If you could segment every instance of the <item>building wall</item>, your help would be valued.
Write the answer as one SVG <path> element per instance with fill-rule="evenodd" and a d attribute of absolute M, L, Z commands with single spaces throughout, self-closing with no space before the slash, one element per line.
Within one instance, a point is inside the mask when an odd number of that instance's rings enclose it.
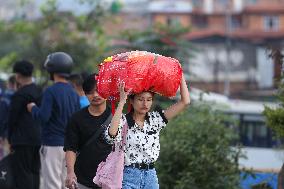
<path fill-rule="evenodd" d="M 226 80 L 226 66 L 230 65 L 229 66 L 230 74 L 229 78 L 232 80 L 230 81 L 241 82 L 247 81 L 256 82 L 256 69 L 255 46 L 245 42 L 234 42 L 229 50 L 227 49 L 225 41 L 221 41 L 218 43 L 194 43 L 197 50 L 193 57 L 189 59 L 190 65 L 189 63 L 188 71 L 196 74 L 196 78 L 192 78 L 192 80 L 201 80 L 209 82 L 212 81 L 222 81 Z"/>
<path fill-rule="evenodd" d="M 243 29 L 245 29 L 251 31 L 265 31 L 264 22 L 265 17 L 266 15 L 271 16 L 269 15 L 274 16 L 274 15 L 279 17 L 279 29 L 277 30 L 283 31 L 284 29 L 284 13 L 282 14 L 268 14 L 262 13 L 264 14 L 255 14 L 243 15 Z"/>
<path fill-rule="evenodd" d="M 157 23 L 166 24 L 167 23 L 166 20 L 166 15 L 162 14 L 154 14 L 152 17 L 152 21 L 153 23 Z"/>
<path fill-rule="evenodd" d="M 257 3 L 262 4 L 275 4 L 284 3 L 284 0 L 257 0 Z"/>
<path fill-rule="evenodd" d="M 104 22 L 103 28 L 104 26 L 106 33 L 107 34 L 112 35 L 116 35 L 121 31 L 130 29 L 142 31 L 147 28 L 150 24 L 150 16 L 146 14 L 124 13 L 119 13 L 121 14 L 113 15 L 111 20 L 109 21 Z"/>
<path fill-rule="evenodd" d="M 184 14 L 180 15 L 175 15 L 178 16 L 179 16 L 180 20 L 180 22 L 182 25 L 187 27 L 191 25 L 191 20 L 189 16 Z"/>
<path fill-rule="evenodd" d="M 247 82 L 237 82 L 234 81 L 230 82 L 230 96 L 235 97 L 239 97 L 245 91 L 249 89 L 253 90 L 256 89 L 257 89 L 257 87 L 256 83 L 249 84 L 251 83 Z M 205 91 L 209 91 L 219 93 L 224 93 L 224 82 L 216 82 L 218 83 L 212 82 L 201 82 L 203 81 L 196 82 L 192 82 L 191 80 L 191 87 L 200 89 Z"/>
<path fill-rule="evenodd" d="M 191 19 L 189 15 L 187 14 L 169 14 L 157 13 L 152 16 L 152 22 L 155 23 L 168 24 L 168 20 L 170 19 L 174 22 L 175 20 L 181 24 L 183 26 L 187 27 L 191 25 Z"/>
<path fill-rule="evenodd" d="M 279 18 L 280 26 L 280 30 L 283 31 L 284 31 L 284 12 Z"/>
<path fill-rule="evenodd" d="M 211 15 L 213 16 L 209 16 L 208 19 L 208 28 L 214 29 L 225 30 L 226 25 L 226 21 L 224 16 L 220 15 Z"/>
<path fill-rule="evenodd" d="M 246 28 L 247 30 L 256 31 L 263 31 L 263 20 L 262 16 L 258 15 L 248 15 L 243 18 L 246 20 Z"/>
<path fill-rule="evenodd" d="M 264 13 L 237 12 L 233 12 L 232 11 L 233 15 L 237 15 L 242 16 L 241 24 L 240 26 L 242 30 L 255 31 L 264 31 L 264 15 L 272 15 L 279 16 L 279 30 L 284 30 L 284 12 L 272 14 L 263 12 Z M 207 2 L 208 5 L 212 6 L 212 11 L 208 14 L 202 9 L 198 11 L 202 11 L 197 14 L 207 17 L 208 22 L 207 26 L 201 29 L 221 29 L 225 30 L 226 22 L 226 17 L 224 7 L 224 5 L 217 5 L 217 1 L 210 0 L 210 1 L 204 1 L 204 3 Z M 196 14 L 192 14 L 192 12 L 185 13 L 181 14 L 167 13 L 159 12 L 161 13 L 153 13 L 153 23 L 159 22 L 160 23 L 167 24 L 167 18 L 175 18 L 179 19 L 181 24 L 184 26 L 192 26 L 195 31 L 195 28 L 191 21 Z M 272 5 L 273 6 L 277 5 L 282 6 L 282 5 L 278 3 L 284 3 L 284 0 L 259 0 L 253 5 L 258 5 L 262 7 L 268 6 Z M 251 3 L 246 6 L 250 7 Z M 246 4 L 240 3 L 244 5 Z M 219 7 L 218 9 L 215 7 Z"/>
<path fill-rule="evenodd" d="M 38 18 L 38 15 L 39 9 L 33 1 L 28 1 L 23 5 L 20 4 L 19 1 L 13 0 L 15 1 L 0 0 L 0 20 L 10 21 L 10 20 L 22 18 L 30 20 Z"/>
<path fill-rule="evenodd" d="M 217 0 L 203 0 L 203 4 L 206 1 L 207 8 L 205 11 L 204 4 L 198 10 L 193 8 L 193 12 L 189 12 L 188 14 L 178 15 L 171 13 L 155 13 L 153 21 L 167 24 L 167 19 L 169 16 L 179 16 L 182 24 L 185 26 L 191 25 L 195 45 L 198 47 L 198 51 L 194 56 L 189 59 L 189 66 L 185 69 L 197 77 L 190 77 L 192 82 L 196 87 L 213 91 L 220 92 L 224 91 L 224 82 L 227 78 L 226 73 L 227 56 L 231 57 L 229 62 L 230 66 L 229 78 L 231 83 L 231 92 L 234 93 L 248 89 L 267 89 L 275 87 L 274 78 L 279 76 L 278 69 L 278 65 L 273 65 L 265 52 L 268 42 L 278 44 L 283 39 L 277 36 L 281 33 L 278 31 L 284 31 L 284 12 L 266 13 L 265 10 L 267 5 L 267 12 L 271 12 L 279 8 L 276 6 L 284 6 L 284 0 L 256 0 L 255 2 L 247 0 L 233 0 L 233 2 L 239 6 L 237 10 L 232 7 L 235 12 L 231 12 L 232 18 L 240 20 L 232 20 L 237 22 L 235 28 L 233 28 L 233 34 L 236 34 L 238 43 L 232 43 L 231 48 L 233 55 L 226 55 L 226 38 L 224 35 L 226 32 L 226 12 L 224 8 L 216 7 Z M 265 16 L 275 16 L 279 16 L 279 28 L 275 32 L 270 31 L 265 34 Z M 257 13 L 252 9 L 247 8 L 253 6 L 258 6 Z M 240 9 L 243 5 L 245 9 Z M 201 35 L 197 34 L 201 30 Z M 219 43 L 215 41 L 220 39 Z M 217 30 L 222 32 L 214 32 Z M 257 36 L 254 38 L 254 33 Z M 246 40 L 240 40 L 244 38 Z"/>
<path fill-rule="evenodd" d="M 274 79 L 274 64 L 272 60 L 268 55 L 266 47 L 257 47 L 256 51 L 257 63 L 257 79 L 258 87 L 261 88 L 269 88 L 273 87 Z"/>

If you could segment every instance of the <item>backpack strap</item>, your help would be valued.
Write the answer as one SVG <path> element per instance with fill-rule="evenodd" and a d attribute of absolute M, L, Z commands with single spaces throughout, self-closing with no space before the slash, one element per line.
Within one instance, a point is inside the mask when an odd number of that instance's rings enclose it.
<path fill-rule="evenodd" d="M 79 153 L 83 152 L 86 148 L 87 149 L 88 146 L 96 140 L 97 140 L 104 130 L 106 128 L 104 127 L 110 124 L 112 118 L 112 114 L 111 113 L 101 126 L 92 136 L 84 145 L 81 149 Z"/>

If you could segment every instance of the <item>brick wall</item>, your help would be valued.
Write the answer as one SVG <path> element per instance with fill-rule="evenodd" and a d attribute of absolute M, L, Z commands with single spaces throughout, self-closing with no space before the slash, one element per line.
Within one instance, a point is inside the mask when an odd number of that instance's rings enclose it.
<path fill-rule="evenodd" d="M 217 83 L 209 82 L 190 82 L 190 86 L 196 88 L 200 89 L 204 91 L 209 91 L 218 93 L 223 94 L 224 90 L 224 83 L 222 82 Z M 245 82 L 231 82 L 230 85 L 230 96 L 234 96 L 236 97 L 240 96 L 243 92 L 249 90 L 253 90 L 257 89 L 257 87 L 256 83 L 250 83 L 252 84 Z"/>

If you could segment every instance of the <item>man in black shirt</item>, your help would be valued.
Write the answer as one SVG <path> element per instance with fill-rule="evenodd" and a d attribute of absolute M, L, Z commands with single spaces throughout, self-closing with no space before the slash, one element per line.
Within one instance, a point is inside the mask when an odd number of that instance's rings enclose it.
<path fill-rule="evenodd" d="M 109 116 L 111 116 L 111 112 L 110 108 L 106 104 L 106 100 L 99 96 L 96 86 L 95 74 L 92 74 L 84 80 L 83 85 L 83 89 L 90 103 L 90 105 L 73 114 L 66 129 L 64 149 L 66 152 L 67 176 L 66 181 L 66 188 L 74 189 L 76 184 L 79 189 L 99 188 L 93 183 L 93 179 L 95 176 L 98 165 L 101 161 L 105 160 L 111 150 L 111 145 L 107 144 L 103 139 L 103 128 L 105 124 L 109 124 L 110 122 Z M 95 140 L 91 143 L 86 145 L 90 139 L 96 132 L 100 132 Z"/>
<path fill-rule="evenodd" d="M 26 106 L 29 102 L 33 101 L 39 104 L 42 92 L 33 82 L 32 79 L 33 65 L 27 61 L 23 60 L 15 63 L 13 67 L 13 71 L 15 74 L 17 83 L 19 88 L 14 94 L 11 99 L 10 109 L 8 121 L 8 140 L 11 145 L 12 155 L 12 169 L 14 174 L 16 189 L 39 189 L 39 174 L 40 164 L 39 149 L 41 144 L 40 133 L 40 124 L 36 121 L 34 121 L 30 113 L 27 111 Z"/>

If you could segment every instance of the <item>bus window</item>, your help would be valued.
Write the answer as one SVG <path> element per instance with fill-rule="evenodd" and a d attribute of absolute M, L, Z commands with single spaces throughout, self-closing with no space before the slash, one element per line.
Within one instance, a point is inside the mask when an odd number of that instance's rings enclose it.
<path fill-rule="evenodd" d="M 233 116 L 231 117 L 236 120 L 235 126 L 229 126 L 232 127 L 237 127 L 239 132 L 239 144 L 240 142 L 243 146 L 252 147 L 266 147 L 270 148 L 272 147 L 279 146 L 280 142 L 274 139 L 273 136 L 272 132 L 266 125 L 264 116 L 261 114 L 254 114 L 238 113 L 234 112 L 234 113 L 230 112 L 229 115 Z"/>

